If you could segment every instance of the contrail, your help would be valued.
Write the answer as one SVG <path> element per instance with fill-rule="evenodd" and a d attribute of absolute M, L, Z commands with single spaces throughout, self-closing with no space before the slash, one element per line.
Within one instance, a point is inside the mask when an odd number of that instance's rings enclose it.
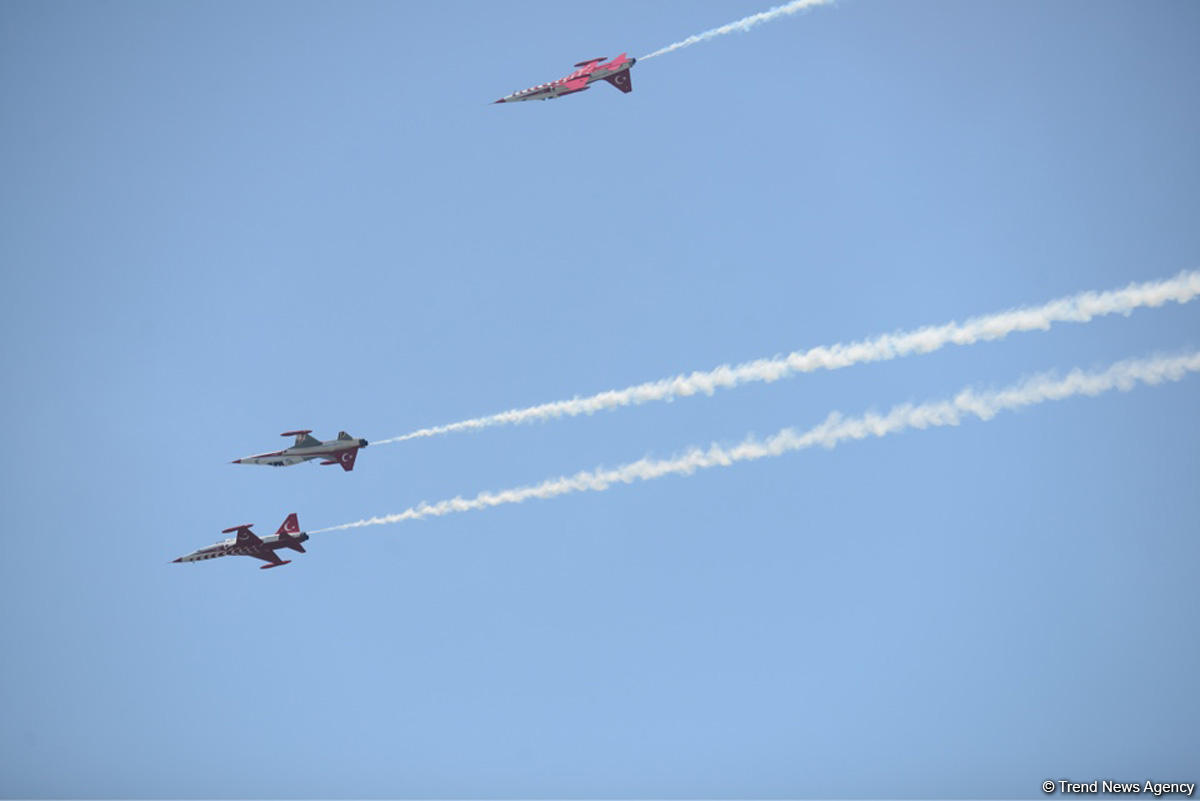
<path fill-rule="evenodd" d="M 697 470 L 772 457 L 820 445 L 831 449 L 843 441 L 885 436 L 912 428 L 958 425 L 964 417 L 976 417 L 986 422 L 1000 412 L 1014 410 L 1052 400 L 1061 400 L 1079 395 L 1093 396 L 1115 389 L 1128 392 L 1139 383 L 1154 385 L 1167 381 L 1179 381 L 1188 373 L 1200 371 L 1200 350 L 1182 354 L 1121 361 L 1095 373 L 1076 369 L 1063 378 L 1044 373 L 1001 390 L 986 392 L 964 389 L 950 400 L 898 405 L 882 416 L 872 413 L 849 419 L 834 411 L 820 424 L 802 433 L 788 427 L 763 441 L 751 437 L 729 449 L 713 443 L 706 449 L 695 447 L 680 456 L 664 460 L 643 459 L 612 469 L 597 469 L 545 481 L 540 484 L 494 492 L 484 492 L 469 500 L 459 497 L 430 504 L 424 502 L 401 513 L 362 520 L 322 529 L 315 533 L 393 523 L 522 502 L 531 498 L 544 499 L 583 491 L 603 491 L 618 483 L 628 484 L 671 475 L 687 475 Z"/>
<path fill-rule="evenodd" d="M 752 15 L 728 24 L 691 36 L 686 39 L 667 46 L 639 59 L 644 60 L 690 46 L 694 44 L 733 32 L 745 32 L 758 25 L 781 17 L 795 14 L 813 7 L 829 4 L 833 0 L 792 0 L 792 1 Z"/>
<path fill-rule="evenodd" d="M 732 388 L 748 382 L 771 382 L 797 374 L 933 352 L 949 344 L 963 345 L 1001 339 L 1013 332 L 1047 330 L 1056 322 L 1088 322 L 1094 318 L 1117 313 L 1127 315 L 1140 307 L 1158 307 L 1172 300 L 1183 305 L 1200 296 L 1200 271 L 1185 271 L 1171 279 L 1134 284 L 1121 289 L 1099 292 L 1090 291 L 1054 300 L 1039 307 L 1021 308 L 915 330 L 882 335 L 868 340 L 823 346 L 732 366 L 728 365 L 568 400 L 557 401 L 423 429 L 371 444 L 384 444 L 462 431 L 593 413 L 597 411 L 703 393 L 711 396 L 717 388 Z"/>

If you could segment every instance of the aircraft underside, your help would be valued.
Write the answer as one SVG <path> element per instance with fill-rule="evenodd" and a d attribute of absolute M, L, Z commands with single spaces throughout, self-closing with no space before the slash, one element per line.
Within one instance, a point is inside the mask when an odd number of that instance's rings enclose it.
<path fill-rule="evenodd" d="M 297 435 L 297 442 L 295 446 L 278 451 L 257 454 L 232 461 L 238 464 L 252 464 L 278 467 L 289 466 L 314 459 L 321 459 L 320 464 L 325 465 L 339 464 L 345 471 L 351 471 L 354 466 L 358 451 L 368 445 L 367 440 L 353 438 L 345 432 L 340 432 L 337 439 L 323 442 L 309 436 L 307 430 L 298 432 L 288 432 L 284 435 Z"/>

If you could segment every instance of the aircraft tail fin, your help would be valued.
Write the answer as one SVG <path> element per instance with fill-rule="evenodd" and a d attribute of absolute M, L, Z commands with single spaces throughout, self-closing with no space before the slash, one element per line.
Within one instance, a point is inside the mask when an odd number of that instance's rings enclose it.
<path fill-rule="evenodd" d="M 338 461 L 345 472 L 353 470 L 356 458 L 359 448 L 356 447 L 342 451 L 338 454 Z"/>
<path fill-rule="evenodd" d="M 280 543 L 285 547 L 301 553 L 306 553 L 305 548 L 300 544 L 303 540 L 307 539 L 307 535 L 295 536 L 300 534 L 300 528 L 298 524 L 298 515 L 295 513 L 290 513 L 276 533 Z"/>
<path fill-rule="evenodd" d="M 288 515 L 275 534 L 282 536 L 286 534 L 295 534 L 300 532 L 300 528 L 298 524 L 298 514 L 293 512 Z"/>
<path fill-rule="evenodd" d="M 355 447 L 339 451 L 334 457 L 320 462 L 320 465 L 326 466 L 333 465 L 339 465 L 347 472 L 353 470 L 359 447 Z"/>
<path fill-rule="evenodd" d="M 605 78 L 603 79 L 624 93 L 628 93 L 632 91 L 632 87 L 630 70 L 628 69 Z"/>
<path fill-rule="evenodd" d="M 339 431 L 336 439 L 345 441 L 348 440 L 354 440 L 355 438 L 350 435 L 345 431 Z"/>

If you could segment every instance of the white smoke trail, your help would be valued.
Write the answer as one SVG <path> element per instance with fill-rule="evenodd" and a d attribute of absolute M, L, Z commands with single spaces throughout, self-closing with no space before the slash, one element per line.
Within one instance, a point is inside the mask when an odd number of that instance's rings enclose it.
<path fill-rule="evenodd" d="M 1200 350 L 1176 356 L 1136 359 L 1119 362 L 1099 372 L 1087 372 L 1075 369 L 1062 379 L 1046 374 L 1030 378 L 1003 390 L 987 392 L 965 389 L 950 400 L 896 406 L 885 415 L 871 414 L 849 419 L 834 411 L 823 423 L 802 433 L 788 428 L 763 441 L 751 437 L 729 449 L 713 443 L 708 449 L 693 448 L 677 458 L 662 460 L 643 459 L 613 469 L 578 472 L 574 476 L 551 479 L 537 485 L 483 493 L 470 500 L 458 497 L 433 504 L 423 503 L 397 514 L 371 518 L 318 530 L 322 532 L 386 524 L 522 502 L 531 498 L 544 499 L 577 492 L 606 490 L 613 484 L 638 482 L 675 474 L 688 475 L 696 470 L 777 456 L 819 445 L 831 449 L 843 441 L 885 436 L 911 428 L 957 425 L 964 417 L 973 416 L 986 421 L 1001 412 L 1079 395 L 1093 396 L 1115 389 L 1127 392 L 1140 382 L 1151 385 L 1182 379 L 1187 373 L 1200 371 Z"/>
<path fill-rule="evenodd" d="M 639 59 L 644 60 L 690 46 L 694 44 L 733 32 L 745 32 L 758 25 L 785 16 L 795 14 L 813 7 L 829 4 L 833 0 L 792 0 L 792 1 L 765 11 L 757 13 L 734 22 L 706 31 L 665 47 Z"/>
<path fill-rule="evenodd" d="M 1047 330 L 1056 322 L 1087 322 L 1102 315 L 1127 314 L 1140 307 L 1158 307 L 1172 300 L 1183 305 L 1200 296 L 1200 271 L 1185 271 L 1170 279 L 1143 283 L 1103 292 L 1084 292 L 1030 308 L 1023 308 L 906 332 L 889 333 L 869 340 L 816 347 L 779 357 L 760 359 L 734 366 L 728 365 L 568 400 L 558 401 L 424 429 L 371 444 L 384 444 L 494 426 L 590 414 L 597 411 L 703 393 L 711 396 L 717 388 L 732 388 L 748 382 L 771 382 L 800 373 L 839 368 L 935 351 L 949 344 L 963 345 L 1001 339 L 1013 332 Z"/>

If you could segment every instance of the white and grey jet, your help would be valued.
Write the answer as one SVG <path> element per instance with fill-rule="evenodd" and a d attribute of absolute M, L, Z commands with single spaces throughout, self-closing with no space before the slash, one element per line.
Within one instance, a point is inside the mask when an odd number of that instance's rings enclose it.
<path fill-rule="evenodd" d="M 328 441 L 320 441 L 310 436 L 311 430 L 286 431 L 280 436 L 295 436 L 294 446 L 278 451 L 254 455 L 233 460 L 237 464 L 253 464 L 273 466 L 288 466 L 320 457 L 322 465 L 340 464 L 344 471 L 353 470 L 358 450 L 368 446 L 368 440 L 353 438 L 344 431 L 340 431 L 336 439 Z"/>

